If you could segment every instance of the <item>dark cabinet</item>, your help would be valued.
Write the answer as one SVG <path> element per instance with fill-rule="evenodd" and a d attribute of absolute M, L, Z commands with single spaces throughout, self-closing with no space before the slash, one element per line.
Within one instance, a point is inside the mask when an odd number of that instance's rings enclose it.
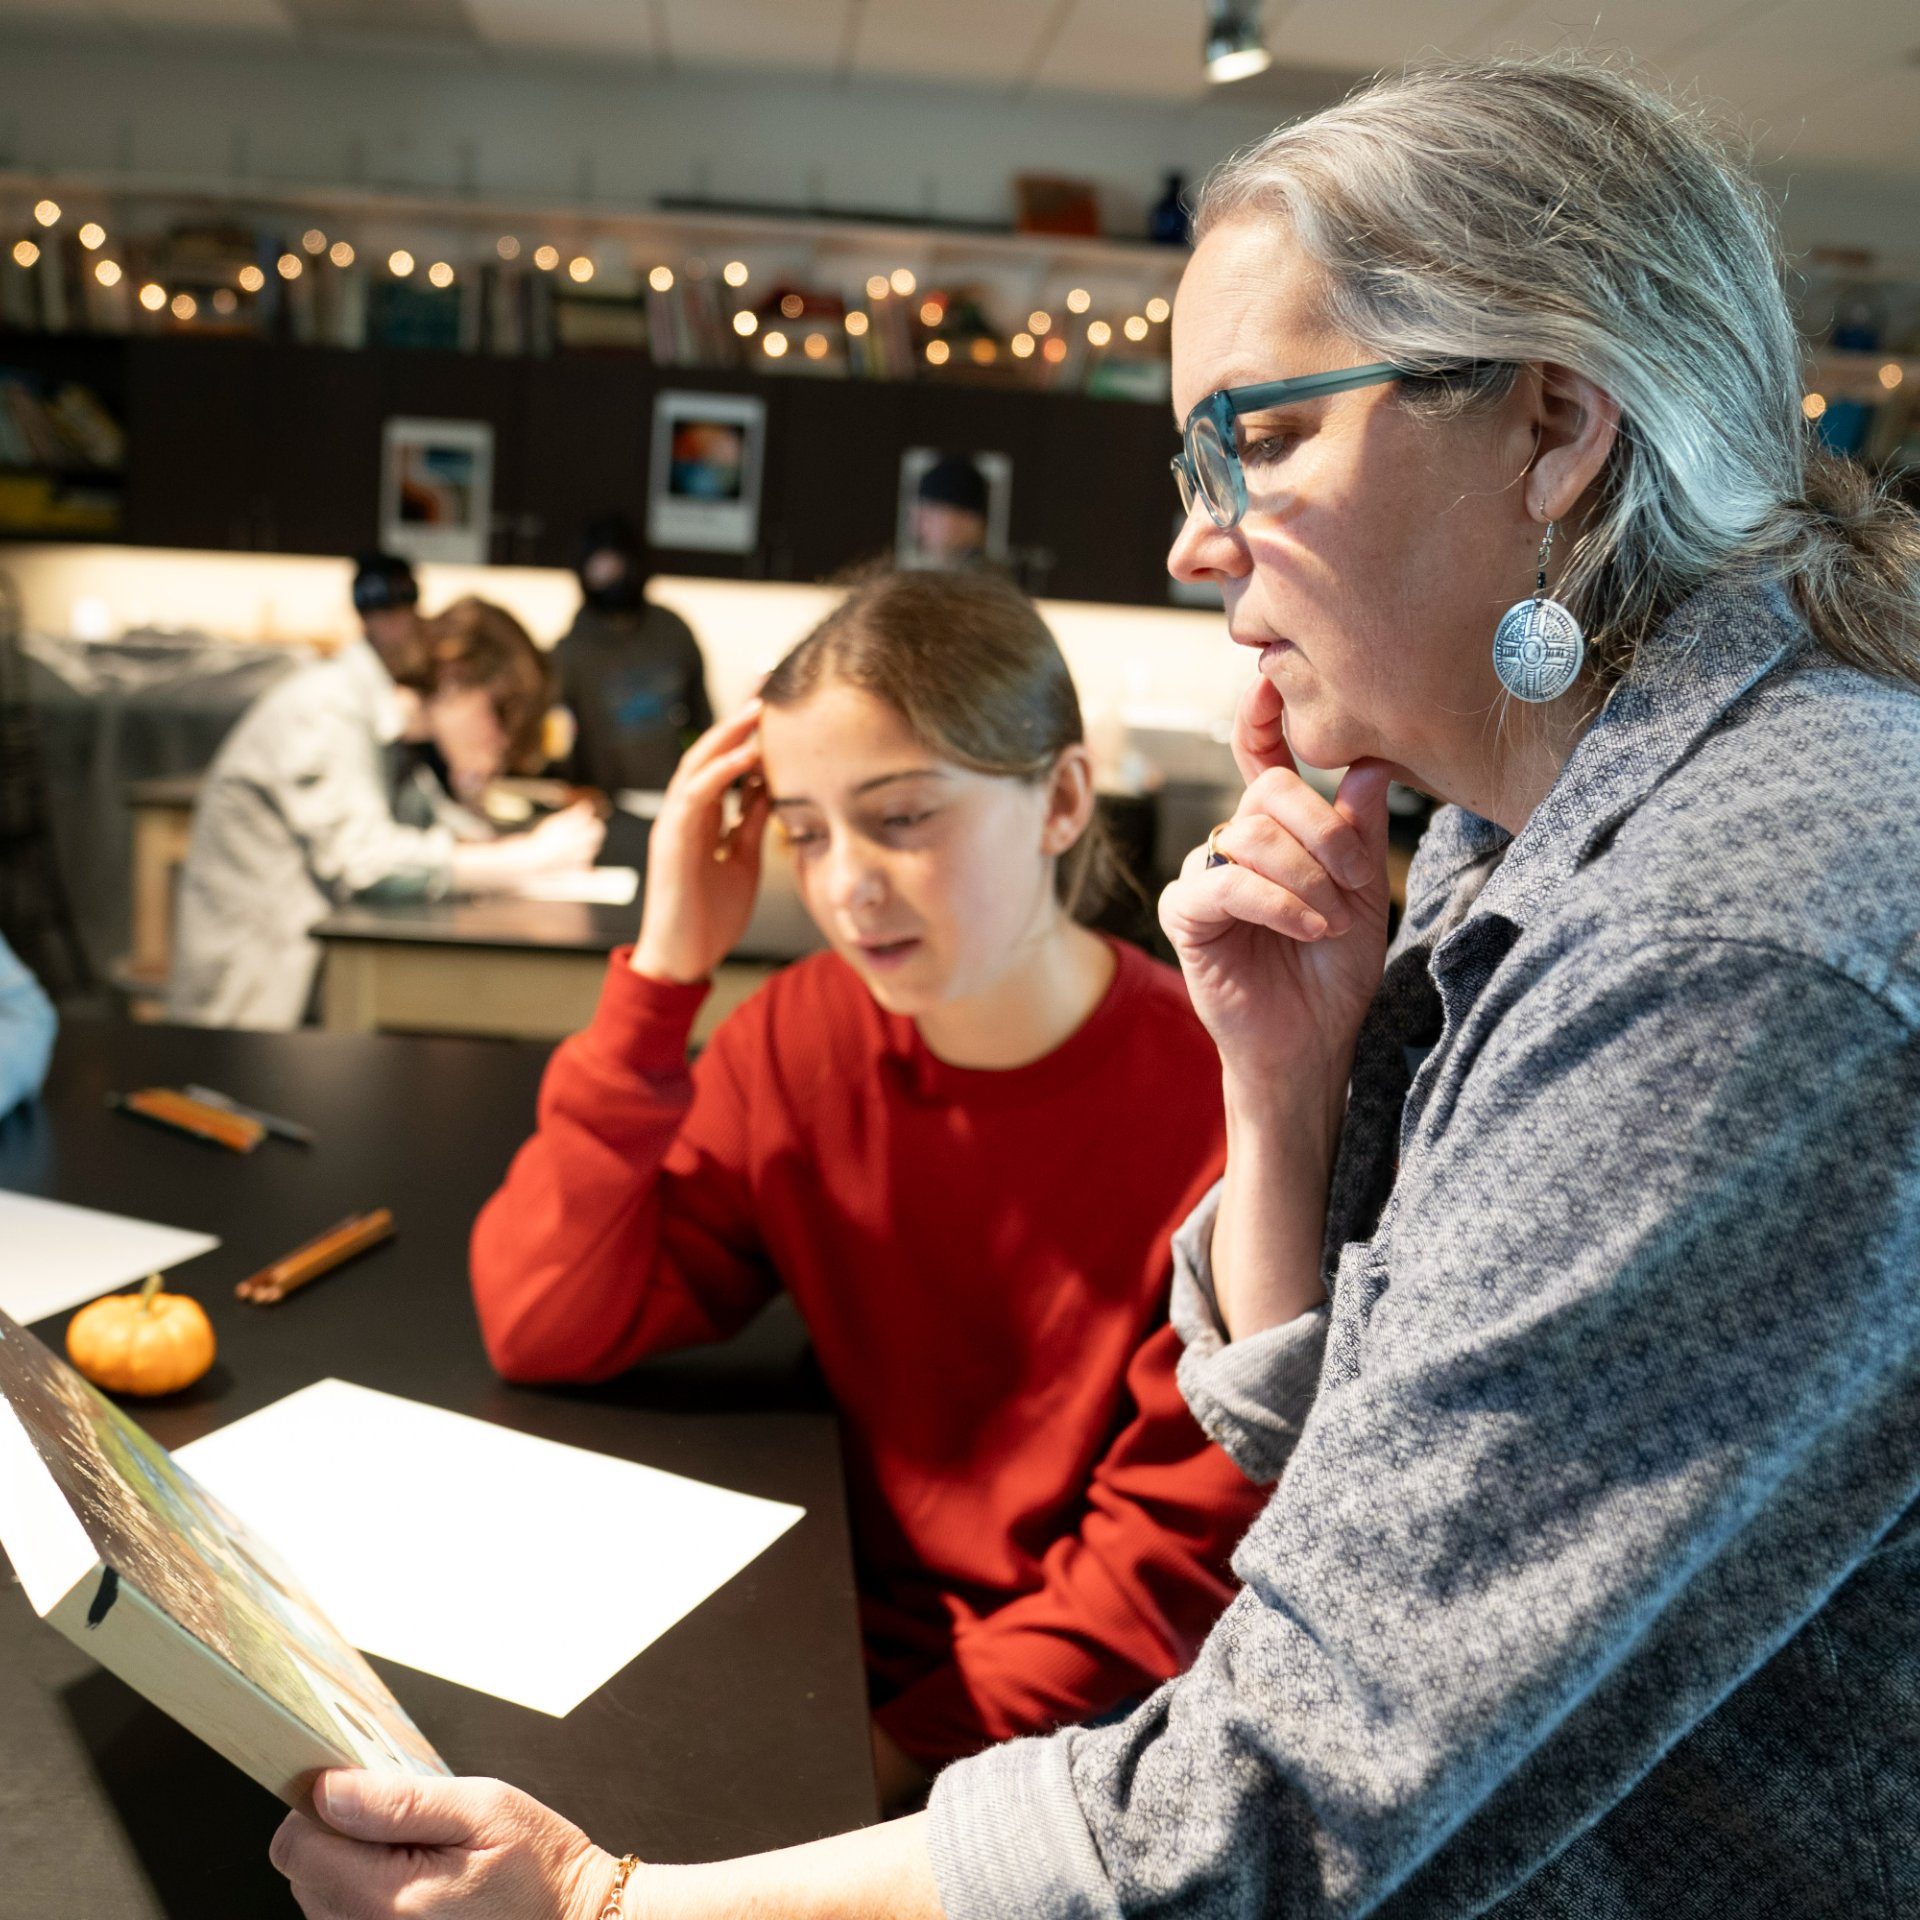
<path fill-rule="evenodd" d="M 537 361 L 400 349 L 350 351 L 232 338 L 178 336 L 100 343 L 123 351 L 130 451 L 125 539 L 141 544 L 346 555 L 377 544 L 382 427 L 392 417 L 486 421 L 495 435 L 490 558 L 505 564 L 571 565 L 586 520 L 616 510 L 644 531 L 654 399 L 665 389 L 756 393 L 768 405 L 759 545 L 747 556 L 664 550 L 654 556 L 658 571 L 822 581 L 889 552 L 895 543 L 902 456 L 911 448 L 1003 453 L 1012 463 L 1009 567 L 1037 595 L 1163 605 L 1174 497 L 1165 469 L 1175 438 L 1163 410 L 1129 403 L 965 384 L 889 383 L 657 368 L 638 354 L 579 352 Z"/>
<path fill-rule="evenodd" d="M 257 342 L 185 337 L 128 341 L 127 421 L 128 445 L 126 536 L 131 543 L 245 551 L 270 544 L 260 426 L 265 348 Z"/>

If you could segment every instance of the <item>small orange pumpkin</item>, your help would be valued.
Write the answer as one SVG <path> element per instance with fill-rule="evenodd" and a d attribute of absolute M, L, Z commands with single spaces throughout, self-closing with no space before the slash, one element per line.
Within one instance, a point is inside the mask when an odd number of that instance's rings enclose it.
<path fill-rule="evenodd" d="M 68 1356 L 85 1378 L 110 1391 L 139 1396 L 156 1396 L 180 1390 L 200 1379 L 213 1364 L 216 1348 L 214 1332 L 206 1313 L 195 1299 L 161 1292 L 161 1275 L 151 1275 L 139 1293 L 109 1296 L 85 1306 L 70 1322 L 66 1338 Z"/>

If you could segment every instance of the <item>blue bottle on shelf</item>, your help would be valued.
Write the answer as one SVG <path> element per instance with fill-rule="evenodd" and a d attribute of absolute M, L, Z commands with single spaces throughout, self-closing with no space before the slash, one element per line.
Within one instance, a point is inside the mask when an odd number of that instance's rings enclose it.
<path fill-rule="evenodd" d="M 1150 212 L 1148 230 L 1150 241 L 1159 244 L 1186 246 L 1189 241 L 1189 212 L 1184 193 L 1184 174 L 1170 171 L 1165 177 L 1165 192 Z"/>

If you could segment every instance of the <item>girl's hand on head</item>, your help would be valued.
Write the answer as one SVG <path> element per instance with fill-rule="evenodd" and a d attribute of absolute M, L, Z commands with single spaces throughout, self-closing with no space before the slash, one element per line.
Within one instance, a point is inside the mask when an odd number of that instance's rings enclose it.
<path fill-rule="evenodd" d="M 1386 870 L 1388 771 L 1381 764 L 1362 760 L 1348 770 L 1331 804 L 1300 777 L 1284 739 L 1281 698 L 1268 679 L 1255 678 L 1236 714 L 1232 749 L 1248 785 L 1233 819 L 1215 834 L 1215 845 L 1232 863 L 1208 868 L 1206 847 L 1196 848 L 1160 900 L 1160 919 L 1180 961 L 1194 1006 L 1219 1048 L 1230 1091 L 1256 1103 L 1313 1096 L 1317 1110 L 1331 1110 L 1349 1071 L 1353 1041 L 1382 973 L 1390 896 Z"/>
<path fill-rule="evenodd" d="M 462 1920 L 598 1920 L 613 1882 L 617 1864 L 582 1832 L 528 1795 L 495 1781 L 333 1770 L 315 1782 L 315 1815 L 289 1814 L 275 1835 L 269 1853 L 309 1920 L 386 1920 L 386 1916 L 455 1916 Z"/>
<path fill-rule="evenodd" d="M 631 964 L 635 971 L 653 979 L 686 984 L 706 979 L 744 933 L 757 894 L 769 801 L 761 773 L 758 734 L 761 704 L 757 697 L 714 726 L 688 749 L 671 779 L 650 836 L 642 921 Z M 736 781 L 744 782 L 739 820 L 728 827 L 725 796 Z"/>

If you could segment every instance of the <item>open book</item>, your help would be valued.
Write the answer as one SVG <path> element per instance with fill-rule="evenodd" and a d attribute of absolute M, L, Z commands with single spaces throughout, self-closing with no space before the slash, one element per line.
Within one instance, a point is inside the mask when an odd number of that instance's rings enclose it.
<path fill-rule="evenodd" d="M 442 1775 L 449 1771 L 364 1660 L 342 1639 L 268 1547 L 177 1466 L 169 1454 L 38 1340 L 0 1312 L 0 1541 L 35 1612 L 103 1665 L 291 1806 L 304 1807 L 315 1774 L 334 1765 Z"/>

